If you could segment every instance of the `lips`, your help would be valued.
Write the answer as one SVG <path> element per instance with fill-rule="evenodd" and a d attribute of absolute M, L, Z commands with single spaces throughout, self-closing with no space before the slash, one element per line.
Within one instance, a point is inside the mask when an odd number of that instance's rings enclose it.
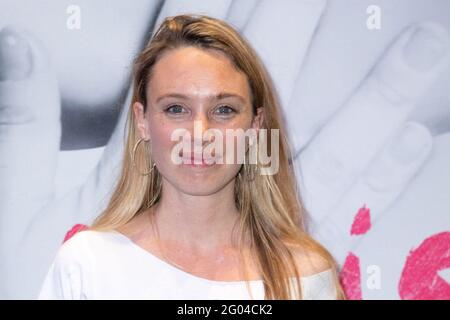
<path fill-rule="evenodd" d="M 191 154 L 191 156 L 183 157 L 183 160 L 185 164 L 201 166 L 215 165 L 214 164 L 219 160 L 214 157 L 203 157 L 203 155 L 199 154 Z"/>

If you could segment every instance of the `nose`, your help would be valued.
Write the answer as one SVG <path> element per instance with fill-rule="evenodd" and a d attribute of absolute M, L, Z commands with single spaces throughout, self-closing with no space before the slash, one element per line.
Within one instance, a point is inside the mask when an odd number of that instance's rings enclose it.
<path fill-rule="evenodd" d="M 203 112 L 198 112 L 193 119 L 193 132 L 191 132 L 191 137 L 193 137 L 194 141 L 194 145 L 200 146 L 204 146 L 208 142 L 203 140 L 204 135 L 206 131 L 210 128 L 210 122 L 207 115 Z"/>
<path fill-rule="evenodd" d="M 202 128 L 205 130 L 202 131 L 205 131 L 209 128 L 210 122 L 208 115 L 207 116 L 206 112 L 197 112 L 193 118 L 194 123 L 201 124 Z"/>

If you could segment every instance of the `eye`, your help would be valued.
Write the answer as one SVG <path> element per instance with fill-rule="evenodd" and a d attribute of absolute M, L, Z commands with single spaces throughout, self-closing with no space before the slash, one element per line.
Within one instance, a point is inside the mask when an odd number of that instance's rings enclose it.
<path fill-rule="evenodd" d="M 184 113 L 184 108 L 182 106 L 178 105 L 172 105 L 165 109 L 165 112 L 170 114 L 177 115 Z"/>
<path fill-rule="evenodd" d="M 224 105 L 219 107 L 215 111 L 221 115 L 230 115 L 236 112 L 235 111 L 235 110 L 229 106 L 228 105 Z"/>

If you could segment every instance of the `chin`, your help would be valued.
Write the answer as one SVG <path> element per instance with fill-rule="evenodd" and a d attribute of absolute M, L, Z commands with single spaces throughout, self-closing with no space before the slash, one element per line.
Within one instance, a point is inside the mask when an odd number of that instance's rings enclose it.
<path fill-rule="evenodd" d="M 191 181 L 187 182 L 185 180 L 182 184 L 176 185 L 175 184 L 175 188 L 182 192 L 182 193 L 193 196 L 208 196 L 216 193 L 221 190 L 221 189 L 225 186 L 221 184 L 205 183 L 200 182 L 202 181 L 195 182 Z"/>
<path fill-rule="evenodd" d="M 183 169 L 181 170 L 175 170 L 170 172 L 178 172 L 175 177 L 172 173 L 168 180 L 174 187 L 174 188 L 186 194 L 194 196 L 204 196 L 211 195 L 216 193 L 228 185 L 234 178 L 225 174 L 216 169 L 206 172 L 205 170 L 201 170 L 200 172 Z"/>

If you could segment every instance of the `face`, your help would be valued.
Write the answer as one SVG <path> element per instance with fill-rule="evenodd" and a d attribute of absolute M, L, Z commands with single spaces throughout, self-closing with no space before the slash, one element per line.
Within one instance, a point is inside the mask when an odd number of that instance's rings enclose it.
<path fill-rule="evenodd" d="M 142 138 L 150 140 L 153 160 L 165 183 L 169 183 L 177 189 L 185 193 L 195 195 L 205 195 L 216 193 L 234 180 L 242 164 L 235 161 L 231 163 L 226 161 L 228 152 L 237 152 L 237 137 L 227 135 L 227 130 L 240 133 L 250 129 L 259 130 L 263 120 L 262 108 L 257 108 L 257 114 L 252 113 L 251 92 L 246 75 L 236 69 L 227 56 L 217 50 L 208 50 L 191 47 L 185 47 L 166 52 L 155 65 L 147 90 L 147 108 L 144 114 L 144 106 L 138 102 L 133 105 L 137 128 Z M 222 158 L 222 162 L 206 165 L 178 164 L 173 161 L 172 152 L 190 161 L 193 154 L 199 154 L 194 148 L 195 143 L 210 151 L 211 155 L 218 159 Z M 179 148 L 181 139 L 174 140 L 172 134 L 180 129 L 184 131 L 191 147 L 191 151 Z M 215 139 L 204 140 L 203 133 L 215 131 Z M 211 148 L 213 141 L 216 146 L 221 142 L 222 150 Z M 230 141 L 234 142 L 231 148 Z M 223 93 L 227 95 L 217 96 Z"/>

